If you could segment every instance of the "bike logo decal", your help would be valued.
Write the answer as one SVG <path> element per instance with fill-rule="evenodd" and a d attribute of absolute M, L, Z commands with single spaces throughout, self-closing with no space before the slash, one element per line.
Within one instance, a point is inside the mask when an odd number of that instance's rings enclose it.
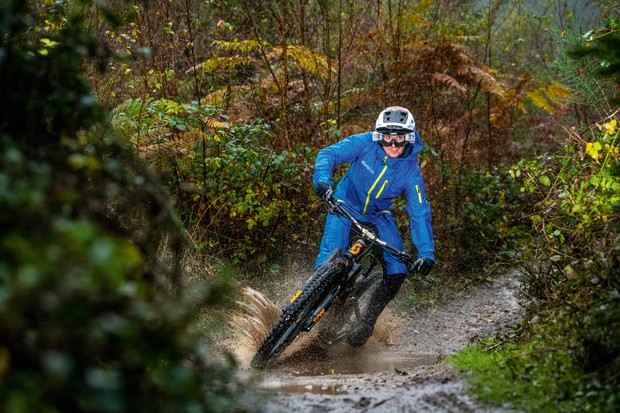
<path fill-rule="evenodd" d="M 290 299 L 290 303 L 292 303 L 299 297 L 302 292 L 302 290 L 297 290 L 297 291 L 294 296 Z"/>
<path fill-rule="evenodd" d="M 323 308 L 317 315 L 313 320 L 313 324 L 314 323 L 316 324 L 325 313 L 325 308 Z"/>
<path fill-rule="evenodd" d="M 362 249 L 363 245 L 359 243 L 355 243 L 350 249 L 349 252 L 354 255 L 356 255 L 360 253 Z"/>

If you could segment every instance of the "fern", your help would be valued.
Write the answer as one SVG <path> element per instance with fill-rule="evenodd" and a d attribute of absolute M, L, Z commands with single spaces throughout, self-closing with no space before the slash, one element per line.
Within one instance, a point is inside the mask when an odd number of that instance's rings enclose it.
<path fill-rule="evenodd" d="M 230 42 L 217 40 L 212 43 L 221 50 L 229 52 L 235 51 L 239 51 L 243 53 L 248 53 L 259 47 L 271 47 L 268 42 L 262 41 L 252 40 L 254 39 L 240 41 L 236 39 Z"/>
<path fill-rule="evenodd" d="M 447 74 L 443 73 L 433 73 L 432 77 L 434 84 L 440 84 L 448 86 L 450 88 L 455 90 L 460 93 L 466 93 L 467 89 L 451 76 Z"/>
<path fill-rule="evenodd" d="M 552 82 L 547 85 L 538 89 L 528 92 L 526 95 L 532 102 L 536 106 L 548 112 L 552 113 L 558 105 L 562 104 L 568 101 L 571 95 L 571 91 L 556 82 Z"/>
<path fill-rule="evenodd" d="M 225 123 L 217 121 L 213 119 L 209 118 L 204 118 L 203 120 L 207 126 L 213 129 L 229 129 L 229 125 Z"/>
<path fill-rule="evenodd" d="M 210 93 L 199 101 L 202 104 L 219 105 L 225 99 L 227 92 L 228 88 L 224 87 L 216 90 Z"/>
<path fill-rule="evenodd" d="M 551 82 L 545 89 L 548 95 L 553 102 L 564 102 L 568 100 L 572 92 L 567 88 L 556 82 Z"/>
<path fill-rule="evenodd" d="M 140 99 L 129 99 L 119 105 L 113 109 L 113 114 L 118 115 L 122 114 L 125 116 L 130 118 L 138 115 L 143 108 L 153 100 L 147 98 L 146 100 Z"/>
<path fill-rule="evenodd" d="M 212 129 L 228 129 L 228 124 L 215 120 L 210 116 L 212 109 L 207 105 L 198 106 L 191 104 L 177 102 L 165 99 L 153 100 L 130 99 L 124 102 L 114 109 L 112 121 L 119 132 L 135 144 L 138 150 L 152 151 L 154 146 L 160 148 L 179 145 L 178 141 L 193 143 L 198 138 L 202 137 L 202 129 L 205 125 Z"/>
<path fill-rule="evenodd" d="M 206 105 L 211 105 L 216 106 L 221 105 L 226 99 L 230 104 L 242 96 L 243 92 L 248 90 L 248 86 L 227 86 L 217 89 L 210 93 L 200 100 L 200 103 Z"/>
<path fill-rule="evenodd" d="M 501 96 L 503 92 L 503 88 L 501 84 L 487 71 L 475 66 L 470 65 L 460 70 L 464 72 L 465 76 L 475 83 L 480 85 L 485 91 Z"/>
<path fill-rule="evenodd" d="M 554 111 L 554 108 L 541 89 L 530 91 L 525 95 L 532 101 L 532 103 L 536 106 L 550 113 Z"/>
<path fill-rule="evenodd" d="M 513 107 L 519 110 L 523 113 L 527 112 L 523 101 L 522 94 L 519 87 L 511 87 L 504 92 L 498 101 L 498 108 L 506 108 Z"/>
<path fill-rule="evenodd" d="M 240 67 L 250 66 L 256 62 L 249 54 L 256 49 L 260 47 L 271 47 L 266 41 L 246 40 L 240 41 L 236 39 L 231 42 L 219 40 L 214 41 L 213 44 L 223 51 L 228 52 L 241 53 L 230 56 L 216 57 L 206 60 L 188 69 L 187 73 L 194 73 L 200 71 L 208 73 L 213 73 L 220 70 L 234 70 Z"/>
<path fill-rule="evenodd" d="M 326 57 L 316 53 L 304 46 L 287 46 L 287 51 L 288 55 L 295 59 L 300 68 L 309 72 L 317 75 L 324 79 L 328 77 L 329 73 L 329 65 Z M 268 55 L 269 59 L 278 58 L 282 55 L 282 47 L 275 47 Z"/>
<path fill-rule="evenodd" d="M 243 56 L 233 56 L 229 57 L 217 57 L 203 61 L 187 70 L 186 73 L 191 74 L 200 71 L 208 73 L 213 73 L 222 70 L 234 70 L 240 67 L 253 65 L 253 61 L 251 58 Z"/>

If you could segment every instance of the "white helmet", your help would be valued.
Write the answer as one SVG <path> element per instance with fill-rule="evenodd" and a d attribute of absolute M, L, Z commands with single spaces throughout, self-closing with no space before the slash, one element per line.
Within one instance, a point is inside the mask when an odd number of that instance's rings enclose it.
<path fill-rule="evenodd" d="M 378 141 L 382 140 L 382 134 L 395 135 L 405 135 L 405 140 L 409 142 L 415 142 L 415 122 L 412 114 L 408 109 L 398 106 L 385 108 L 378 116 L 373 134 L 373 140 Z"/>

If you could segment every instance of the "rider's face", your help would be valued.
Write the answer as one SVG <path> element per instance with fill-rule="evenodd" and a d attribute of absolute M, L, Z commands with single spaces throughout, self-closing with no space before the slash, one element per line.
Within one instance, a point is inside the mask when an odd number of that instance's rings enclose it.
<path fill-rule="evenodd" d="M 402 135 L 382 134 L 379 143 L 381 145 L 388 156 L 394 158 L 398 157 L 401 155 L 408 143 L 404 134 Z"/>
<path fill-rule="evenodd" d="M 388 156 L 392 158 L 396 158 L 400 156 L 403 152 L 405 148 L 406 147 L 399 147 L 392 145 L 388 146 L 383 146 L 383 148 L 385 152 Z"/>

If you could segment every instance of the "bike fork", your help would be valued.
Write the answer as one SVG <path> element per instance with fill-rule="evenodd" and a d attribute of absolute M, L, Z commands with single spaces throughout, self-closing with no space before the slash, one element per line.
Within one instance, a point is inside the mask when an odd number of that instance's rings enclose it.
<path fill-rule="evenodd" d="M 342 299 L 346 301 L 347 297 L 339 297 L 338 295 L 344 291 L 346 292 L 346 289 L 351 280 L 354 280 L 359 272 L 361 271 L 362 267 L 359 263 L 354 263 L 351 269 L 347 274 L 342 282 L 337 285 L 333 290 L 329 292 L 312 314 L 302 326 L 302 329 L 309 332 L 320 320 L 332 305 L 336 299 Z"/>

